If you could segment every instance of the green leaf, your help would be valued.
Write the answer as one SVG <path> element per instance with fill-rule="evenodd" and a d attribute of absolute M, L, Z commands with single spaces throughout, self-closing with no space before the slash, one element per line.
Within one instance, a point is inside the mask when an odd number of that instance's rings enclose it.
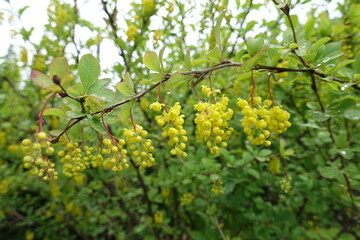
<path fill-rule="evenodd" d="M 264 39 L 260 37 L 258 38 L 248 38 L 246 42 L 248 53 L 252 56 L 257 55 L 255 54 L 259 52 L 263 49 L 264 45 Z"/>
<path fill-rule="evenodd" d="M 155 52 L 151 51 L 152 52 L 148 52 L 144 55 L 143 60 L 144 65 L 149 69 L 156 72 L 163 73 L 160 60 L 158 56 Z"/>
<path fill-rule="evenodd" d="M 237 80 L 241 81 L 247 79 L 249 79 L 251 76 L 251 71 L 246 72 L 242 73 L 237 76 Z"/>
<path fill-rule="evenodd" d="M 164 45 L 159 52 L 159 58 L 161 65 L 161 69 L 164 69 L 163 62 L 163 58 L 164 52 L 167 46 L 165 45 Z"/>
<path fill-rule="evenodd" d="M 80 76 L 80 79 L 84 88 L 85 92 L 87 92 L 88 88 L 97 80 L 100 74 L 100 66 L 97 60 L 94 56 L 90 54 L 87 54 L 81 57 L 78 67 L 78 71 Z"/>
<path fill-rule="evenodd" d="M 350 109 L 344 112 L 344 117 L 350 120 L 360 120 L 360 109 L 356 108 L 358 109 Z"/>
<path fill-rule="evenodd" d="M 355 57 L 355 61 L 352 65 L 354 70 L 355 70 L 356 73 L 360 73 L 360 54 L 357 54 Z"/>
<path fill-rule="evenodd" d="M 23 7 L 18 10 L 19 16 L 21 16 L 24 12 L 24 11 L 30 7 L 31 6 L 26 6 L 24 7 Z"/>
<path fill-rule="evenodd" d="M 179 85 L 191 79 L 191 77 L 186 75 L 182 75 L 181 73 L 175 72 L 169 79 L 165 84 L 164 90 L 166 91 L 170 91 L 175 88 Z"/>
<path fill-rule="evenodd" d="M 68 73 L 69 68 L 67 60 L 65 57 L 58 57 L 60 58 L 56 58 L 50 63 L 49 68 L 49 74 L 51 78 L 55 75 L 56 75 L 61 78 L 59 79 L 64 79 Z"/>
<path fill-rule="evenodd" d="M 310 48 L 310 50 L 314 51 L 314 52 L 318 50 L 319 46 L 320 47 L 331 40 L 331 38 L 329 37 L 325 37 L 323 38 L 322 38 L 315 42 Z"/>
<path fill-rule="evenodd" d="M 201 58 L 200 59 L 196 59 L 192 61 L 191 60 L 191 65 L 194 66 L 195 66 L 207 63 L 213 64 L 217 64 L 219 62 L 217 61 L 209 59 Z"/>
<path fill-rule="evenodd" d="M 54 86 L 54 84 L 52 80 L 46 75 L 45 74 L 40 72 L 36 70 L 32 70 L 31 74 L 30 75 L 31 80 L 38 86 L 42 88 L 48 88 Z"/>
<path fill-rule="evenodd" d="M 221 52 L 219 48 L 217 47 L 216 47 L 210 51 L 205 57 L 209 59 L 217 60 L 221 60 Z"/>
<path fill-rule="evenodd" d="M 132 79 L 131 78 L 129 73 L 127 72 L 123 74 L 123 77 L 124 81 L 132 92 L 134 93 L 134 84 Z"/>
<path fill-rule="evenodd" d="M 123 82 L 121 82 L 116 85 L 116 89 L 120 92 L 125 95 L 134 95 L 134 84 L 131 78 L 129 73 L 127 72 L 123 74 Z"/>
<path fill-rule="evenodd" d="M 260 59 L 262 55 L 267 49 L 268 48 L 266 48 L 262 50 L 256 54 L 256 55 L 245 62 L 244 62 L 242 66 L 238 68 L 238 71 L 243 71 L 245 72 L 250 70 L 256 65 L 258 60 Z"/>
<path fill-rule="evenodd" d="M 260 175 L 260 173 L 256 170 L 252 168 L 248 168 L 250 169 L 247 169 L 247 171 L 249 174 L 250 175 L 255 178 L 258 179 L 259 179 Z"/>
<path fill-rule="evenodd" d="M 225 12 L 224 12 L 222 13 L 221 13 L 217 19 L 217 20 L 214 31 L 215 35 L 215 39 L 216 43 L 220 50 L 221 48 L 222 50 L 221 46 L 221 42 L 220 33 L 221 23 L 225 15 Z"/>
<path fill-rule="evenodd" d="M 332 179 L 337 177 L 341 174 L 338 168 L 334 167 L 325 166 L 325 167 L 320 168 L 319 170 L 321 175 L 325 178 L 327 178 Z"/>
<path fill-rule="evenodd" d="M 272 152 L 272 151 L 268 149 L 264 149 L 260 151 L 258 155 L 258 156 L 263 157 L 269 156 Z"/>
<path fill-rule="evenodd" d="M 258 22 L 253 20 L 253 21 L 248 22 L 244 30 L 244 34 L 245 34 L 249 31 L 253 29 L 253 28 Z"/>
<path fill-rule="evenodd" d="M 87 92 L 90 96 L 91 95 L 97 91 L 97 90 L 106 88 L 107 87 L 108 87 L 111 82 L 111 79 L 107 78 L 106 79 L 102 79 L 95 82 L 90 86 Z"/>
<path fill-rule="evenodd" d="M 344 53 L 340 51 L 336 51 L 334 52 L 333 52 L 327 55 L 320 60 L 318 61 L 321 63 L 325 63 L 337 58 L 343 55 Z"/>
<path fill-rule="evenodd" d="M 328 120 L 331 116 L 329 113 L 317 111 L 312 111 L 311 115 L 314 120 L 317 121 L 324 121 Z"/>
<path fill-rule="evenodd" d="M 101 88 L 103 89 L 98 89 L 93 92 L 92 92 L 91 96 L 98 98 L 102 100 L 108 101 L 112 101 L 114 99 L 115 95 L 115 94 L 112 90 L 105 88 Z"/>
<path fill-rule="evenodd" d="M 83 117 L 85 114 L 77 112 L 70 111 L 66 111 L 66 116 L 72 118 L 76 118 Z"/>
<path fill-rule="evenodd" d="M 150 73 L 149 76 L 150 79 L 149 79 L 142 80 L 138 83 L 146 85 L 153 83 L 156 83 L 160 81 L 160 80 L 164 78 L 164 75 L 160 73 Z"/>
<path fill-rule="evenodd" d="M 332 70 L 330 71 L 331 73 L 335 72 L 339 69 L 346 66 L 347 65 L 352 63 L 356 61 L 357 60 L 352 59 L 354 60 L 347 60 L 340 63 Z"/>
<path fill-rule="evenodd" d="M 350 160 L 351 159 L 354 157 L 354 152 L 350 149 L 340 149 L 339 148 L 338 153 L 346 159 Z"/>
<path fill-rule="evenodd" d="M 57 108 L 48 108 L 43 112 L 43 116 L 51 116 L 66 117 L 66 115 L 63 110 L 61 110 Z"/>
<path fill-rule="evenodd" d="M 356 239 L 352 234 L 348 233 L 343 233 L 345 234 L 341 234 L 338 239 L 339 240 L 356 240 Z"/>
<path fill-rule="evenodd" d="M 95 118 L 91 115 L 87 115 L 86 118 L 88 121 L 91 127 L 98 132 L 102 134 L 106 134 L 106 131 L 101 121 L 101 120 Z"/>
<path fill-rule="evenodd" d="M 185 56 L 185 65 L 184 70 L 187 71 L 191 71 L 192 67 L 191 63 L 190 52 L 188 51 Z"/>
<path fill-rule="evenodd" d="M 306 105 L 309 109 L 315 110 L 319 110 L 320 108 L 319 104 L 316 102 L 307 102 Z"/>

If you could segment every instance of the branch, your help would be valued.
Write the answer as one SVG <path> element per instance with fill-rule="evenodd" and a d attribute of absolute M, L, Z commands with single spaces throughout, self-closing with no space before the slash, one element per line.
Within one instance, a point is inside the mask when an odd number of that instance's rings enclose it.
<path fill-rule="evenodd" d="M 120 39 L 119 38 L 117 34 L 117 30 L 118 30 L 116 23 L 115 24 L 116 16 L 117 12 L 116 7 L 112 13 L 109 12 L 108 7 L 108 2 L 105 0 L 101 0 L 102 6 L 103 4 L 103 9 L 107 15 L 110 26 L 111 26 L 113 35 L 116 40 Z M 127 71 L 129 70 L 129 65 L 124 51 L 123 48 L 116 44 L 119 48 L 120 52 L 120 56 L 121 56 L 123 60 Z"/>
<path fill-rule="evenodd" d="M 166 73 L 164 78 L 150 87 L 148 89 L 138 93 L 131 97 L 120 102 L 105 108 L 88 114 L 89 115 L 95 115 L 110 112 L 119 107 L 131 101 L 138 99 L 142 97 L 156 88 L 162 83 L 168 81 L 173 74 Z M 196 70 L 184 72 L 179 72 L 179 74 L 184 75 L 193 75 L 194 78 L 199 78 L 210 72 L 221 69 L 225 68 L 234 67 L 240 67 L 243 65 L 240 63 L 226 61 L 223 63 L 221 63 L 212 67 L 201 70 Z M 314 70 L 310 68 L 301 69 L 297 68 L 285 68 L 268 66 L 260 65 L 258 64 L 251 69 L 254 70 L 269 70 L 280 73 L 281 72 L 306 72 L 315 74 L 323 77 L 326 76 L 325 74 Z M 73 126 L 85 118 L 85 116 L 81 116 L 76 118 L 72 118 L 72 120 L 77 120 L 62 131 L 62 133 L 51 141 L 52 143 L 56 143 L 61 135 L 62 135 Z M 334 78 L 333 80 L 342 83 L 346 83 L 339 78 Z M 352 85 L 353 89 L 360 90 L 360 88 L 356 85 Z"/>

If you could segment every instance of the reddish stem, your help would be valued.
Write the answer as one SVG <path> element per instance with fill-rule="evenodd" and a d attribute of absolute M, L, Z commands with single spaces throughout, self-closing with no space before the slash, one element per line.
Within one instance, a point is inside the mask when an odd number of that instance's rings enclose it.
<path fill-rule="evenodd" d="M 101 116 L 102 122 L 103 125 L 107 133 L 111 139 L 114 144 L 115 146 L 116 144 L 116 142 L 113 135 L 111 134 L 108 128 L 105 123 L 104 118 L 104 116 L 105 112 L 103 112 Z"/>
<path fill-rule="evenodd" d="M 202 100 L 197 91 L 195 87 L 194 82 L 191 82 L 191 85 L 198 98 L 199 101 L 202 102 Z"/>
<path fill-rule="evenodd" d="M 136 125 L 133 118 L 132 112 L 132 108 L 130 108 L 130 116 L 131 122 L 135 131 L 136 131 Z"/>
<path fill-rule="evenodd" d="M 256 88 L 254 78 L 253 70 L 251 70 L 251 77 L 252 83 L 252 87 L 250 95 L 251 102 L 252 108 L 254 104 L 253 94 L 254 96 L 255 88 Z"/>
<path fill-rule="evenodd" d="M 46 106 L 52 97 L 53 97 L 58 93 L 60 92 L 54 91 L 46 100 L 44 103 L 44 104 L 39 114 L 38 115 L 38 121 L 37 121 L 39 125 L 39 127 L 38 132 L 42 132 L 43 130 L 43 114 L 46 108 Z"/>
<path fill-rule="evenodd" d="M 160 101 L 160 102 L 164 104 L 164 109 L 168 114 L 168 110 L 167 106 L 162 97 L 160 91 L 162 85 L 163 79 L 161 79 L 158 87 L 158 97 Z"/>
<path fill-rule="evenodd" d="M 271 76 L 269 76 L 268 78 L 267 89 L 268 87 L 267 91 L 268 90 L 269 97 L 272 102 L 272 106 L 274 101 L 271 91 Z"/>
<path fill-rule="evenodd" d="M 211 89 L 213 100 L 215 104 L 216 102 L 216 98 L 214 93 L 213 92 L 213 88 L 211 78 L 213 72 L 211 71 L 208 77 L 210 89 Z"/>

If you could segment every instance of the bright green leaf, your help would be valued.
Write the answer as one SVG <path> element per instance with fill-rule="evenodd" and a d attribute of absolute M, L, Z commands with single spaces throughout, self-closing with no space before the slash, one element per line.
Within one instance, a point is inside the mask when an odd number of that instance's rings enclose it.
<path fill-rule="evenodd" d="M 329 37 L 325 37 L 318 40 L 318 41 L 313 44 L 310 48 L 310 50 L 315 51 L 317 51 L 319 47 L 320 47 L 332 39 Z"/>
<path fill-rule="evenodd" d="M 357 60 L 346 60 L 342 62 L 337 65 L 331 72 L 331 73 L 334 72 L 335 72 L 339 69 L 346 66 L 347 65 L 352 63 L 356 61 Z"/>
<path fill-rule="evenodd" d="M 191 77 L 186 75 L 183 75 L 177 72 L 173 74 L 172 75 L 169 79 L 165 84 L 164 90 L 166 91 L 170 91 L 175 88 L 179 85 L 191 79 Z"/>
<path fill-rule="evenodd" d="M 97 60 L 94 56 L 90 54 L 87 54 L 81 57 L 78 67 L 79 75 L 80 75 L 80 79 L 84 88 L 85 92 L 87 92 L 88 88 L 97 80 L 100 74 L 100 66 Z"/>
<path fill-rule="evenodd" d="M 148 52 L 144 55 L 143 60 L 144 65 L 149 69 L 156 72 L 163 73 L 160 60 L 158 56 L 155 52 L 151 51 L 152 52 Z"/>
<path fill-rule="evenodd" d="M 225 15 L 225 12 L 221 13 L 217 19 L 217 20 L 214 31 L 215 35 L 215 39 L 216 43 L 220 50 L 222 49 L 221 45 L 221 41 L 220 34 L 221 23 Z"/>
<path fill-rule="evenodd" d="M 251 56 L 253 56 L 255 55 L 263 49 L 264 45 L 264 39 L 260 37 L 261 38 L 254 38 L 256 39 L 250 38 L 248 38 L 246 42 L 247 48 L 248 51 Z"/>
<path fill-rule="evenodd" d="M 49 74 L 51 78 L 55 75 L 56 75 L 61 78 L 59 79 L 64 79 L 68 73 L 69 68 L 68 64 L 67 59 L 63 57 L 61 57 L 53 59 L 49 66 Z"/>
<path fill-rule="evenodd" d="M 43 116 L 47 116 L 45 115 L 51 116 L 53 116 L 64 117 L 65 119 L 66 115 L 63 110 L 56 108 L 48 108 L 43 112 Z"/>
<path fill-rule="evenodd" d="M 217 47 L 216 47 L 210 51 L 205 57 L 210 59 L 217 60 L 221 60 L 221 52 L 219 48 Z"/>

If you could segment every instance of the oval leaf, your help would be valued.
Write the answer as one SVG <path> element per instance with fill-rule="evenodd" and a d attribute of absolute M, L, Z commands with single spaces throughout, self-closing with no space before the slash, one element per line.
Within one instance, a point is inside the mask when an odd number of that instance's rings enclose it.
<path fill-rule="evenodd" d="M 158 56 L 155 52 L 151 51 L 151 52 L 146 53 L 143 58 L 143 62 L 147 68 L 151 70 L 156 72 L 163 73 L 163 69 L 162 71 L 160 60 Z"/>
<path fill-rule="evenodd" d="M 66 117 L 66 114 L 64 113 L 65 112 L 57 108 L 47 108 L 49 109 L 45 109 L 44 113 L 43 111 L 43 116 L 47 116 L 45 115 L 51 116 Z"/>
<path fill-rule="evenodd" d="M 32 70 L 32 71 L 30 75 L 31 80 L 38 86 L 42 88 L 48 88 L 52 86 L 54 86 L 54 84 L 50 78 L 46 75 L 45 74 L 40 72 L 36 70 Z"/>
<path fill-rule="evenodd" d="M 65 57 L 59 57 L 57 58 L 56 58 L 50 63 L 49 68 L 49 73 L 51 78 L 55 75 L 59 76 L 61 78 L 59 79 L 64 79 L 68 72 L 69 68 L 67 60 Z"/>
<path fill-rule="evenodd" d="M 106 131 L 101 121 L 98 119 L 93 118 L 91 115 L 87 115 L 87 119 L 91 127 L 98 132 L 102 134 L 106 134 Z"/>
<path fill-rule="evenodd" d="M 80 75 L 80 79 L 85 90 L 86 93 L 88 89 L 96 80 L 97 80 L 100 74 L 100 66 L 97 60 L 94 56 L 90 54 L 85 54 L 80 60 L 78 67 L 79 75 Z"/>

